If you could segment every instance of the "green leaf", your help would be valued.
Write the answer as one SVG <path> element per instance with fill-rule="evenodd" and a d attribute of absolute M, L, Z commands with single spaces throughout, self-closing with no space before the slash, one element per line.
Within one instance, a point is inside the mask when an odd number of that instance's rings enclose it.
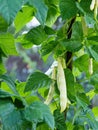
<path fill-rule="evenodd" d="M 40 123 L 40 125 L 39 123 L 36 130 L 50 130 L 50 129 L 48 125 L 44 123 Z"/>
<path fill-rule="evenodd" d="M 43 44 L 42 43 L 41 50 L 42 55 L 45 55 L 51 53 L 49 52 L 53 52 L 53 51 L 58 44 L 57 41 L 50 41 L 50 42 Z"/>
<path fill-rule="evenodd" d="M 95 92 L 98 92 L 98 72 L 95 72 L 90 78 L 90 82 L 93 86 L 94 84 Z"/>
<path fill-rule="evenodd" d="M 17 92 L 15 84 L 11 77 L 5 74 L 6 75 L 1 75 L 0 78 L 0 80 L 2 80 L 7 83 L 9 87 L 14 93 L 14 94 L 18 95 L 18 92 Z"/>
<path fill-rule="evenodd" d="M 20 112 L 16 110 L 14 106 L 11 101 L 12 100 L 6 99 L 0 99 L 0 113 L 1 121 L 3 125 L 3 130 L 11 130 L 9 129 L 13 130 L 18 129 L 16 130 L 20 129 L 21 130 L 21 124 L 22 122 Z"/>
<path fill-rule="evenodd" d="M 89 62 L 89 56 L 86 54 L 85 54 L 81 56 L 74 61 L 74 63 L 75 67 L 76 67 L 82 72 L 86 72 L 88 75 Z"/>
<path fill-rule="evenodd" d="M 45 4 L 43 0 L 29 0 L 29 4 L 35 8 L 36 12 L 36 14 L 35 15 L 39 22 L 43 25 L 45 23 L 47 16 L 48 8 Z"/>
<path fill-rule="evenodd" d="M 29 106 L 25 108 L 24 112 L 25 118 L 29 121 L 37 123 L 42 122 L 46 122 L 52 130 L 53 128 L 54 130 L 54 119 L 50 111 L 48 106 L 40 102 L 36 102 L 38 101 L 34 102 Z"/>
<path fill-rule="evenodd" d="M 88 37 L 87 39 L 93 41 L 98 42 L 98 36 L 90 36 L 92 37 Z"/>
<path fill-rule="evenodd" d="M 81 110 L 77 116 L 76 120 L 75 118 L 75 123 L 76 123 L 80 126 L 81 125 L 85 125 L 83 126 L 87 125 L 88 129 L 96 130 L 98 127 L 98 122 L 97 122 L 91 109 L 87 107 L 84 108 L 86 109 L 81 109 Z M 78 112 L 78 110 L 76 110 L 76 115 Z"/>
<path fill-rule="evenodd" d="M 70 122 L 65 123 L 67 124 L 67 130 L 73 130 L 74 129 L 74 125 Z"/>
<path fill-rule="evenodd" d="M 0 62 L 0 76 L 6 72 L 4 65 L 1 60 Z"/>
<path fill-rule="evenodd" d="M 34 10 L 33 8 L 28 6 L 24 6 L 21 11 L 20 10 L 16 16 L 15 20 L 14 20 L 16 31 L 16 33 L 22 29 L 26 24 L 27 23 L 31 20 L 33 16 Z"/>
<path fill-rule="evenodd" d="M 84 130 L 85 129 L 84 126 L 80 125 L 76 125 L 73 130 Z"/>
<path fill-rule="evenodd" d="M 4 34 L 0 34 L 0 47 L 5 54 L 8 55 L 12 55 L 17 54 L 15 46 L 14 39 L 13 35 L 12 35 L 8 33 Z"/>
<path fill-rule="evenodd" d="M 78 103 L 78 105 L 82 106 L 84 109 L 89 105 L 90 105 L 89 99 L 88 98 L 85 93 L 77 93 L 76 99 Z"/>
<path fill-rule="evenodd" d="M 21 82 L 17 84 L 16 88 L 20 96 L 21 95 L 23 97 L 24 97 L 28 96 L 29 92 L 28 93 L 24 93 L 24 89 L 25 89 L 26 82 Z"/>
<path fill-rule="evenodd" d="M 81 49 L 82 47 L 82 46 L 81 42 L 73 39 L 69 40 L 71 39 L 66 39 L 62 41 L 61 44 L 62 46 L 66 48 L 67 51 L 75 52 Z"/>
<path fill-rule="evenodd" d="M 36 45 L 38 45 L 47 40 L 48 37 L 44 30 L 42 26 L 38 26 L 38 27 L 32 29 L 25 35 L 24 39 L 25 39 L 31 42 Z"/>
<path fill-rule="evenodd" d="M 17 1 L 9 0 L 2 0 L 4 1 L 0 0 L 0 5 L 3 5 L 1 6 L 0 7 L 0 13 L 3 17 L 9 24 L 12 23 L 17 13 L 25 3 L 27 0 L 15 0 Z"/>
<path fill-rule="evenodd" d="M 52 4 L 47 7 L 49 8 L 48 11 L 46 22 L 46 25 L 50 27 L 52 26 L 57 19 L 60 14 L 59 13 L 57 6 L 54 5 Z"/>
<path fill-rule="evenodd" d="M 59 4 L 62 18 L 66 20 L 67 19 L 69 19 L 75 16 L 76 16 L 77 12 L 77 8 L 76 5 L 75 0 L 60 0 L 60 3 Z"/>
<path fill-rule="evenodd" d="M 90 8 L 91 0 L 88 0 L 84 1 L 86 0 L 82 0 L 78 3 L 77 1 L 77 7 L 81 12 L 82 13 L 84 14 L 84 18 L 86 22 L 87 25 L 91 25 L 90 24 L 94 25 L 95 23 L 94 18 L 93 11 L 90 10 Z"/>
<path fill-rule="evenodd" d="M 58 6 L 59 4 L 59 0 L 54 0 L 56 1 L 52 0 L 51 1 L 49 0 L 44 0 L 47 5 L 50 5 L 48 4 Z"/>
<path fill-rule="evenodd" d="M 11 94 L 1 89 L 0 90 L 0 98 L 4 98 L 14 96 L 14 94 Z"/>
<path fill-rule="evenodd" d="M 25 35 L 26 34 L 19 36 L 15 39 L 16 47 L 16 49 L 18 44 L 16 43 L 21 43 L 21 44 L 24 48 L 28 49 L 32 47 L 32 40 L 31 42 L 27 40 L 26 41 Z"/>
<path fill-rule="evenodd" d="M 56 109 L 54 112 L 55 126 L 58 130 L 66 130 L 65 120 L 64 113 L 60 113 L 60 110 Z"/>
<path fill-rule="evenodd" d="M 46 34 L 52 36 L 50 35 L 54 35 L 55 37 L 56 31 L 50 27 L 46 26 L 45 25 L 44 30 L 46 33 Z"/>
<path fill-rule="evenodd" d="M 88 50 L 91 56 L 98 62 L 98 45 L 95 45 L 88 47 Z"/>
<path fill-rule="evenodd" d="M 86 119 L 91 129 L 96 130 L 98 127 L 98 121 L 96 121 L 96 120 L 93 113 L 91 109 L 88 108 L 86 111 L 86 118 L 88 119 Z"/>
<path fill-rule="evenodd" d="M 97 119 L 98 121 L 98 107 L 96 106 L 97 107 L 93 107 L 92 111 L 94 114 L 94 115 Z"/>
<path fill-rule="evenodd" d="M 1 15 L 0 18 L 0 32 L 6 32 L 8 27 L 8 24 L 7 23 Z"/>
<path fill-rule="evenodd" d="M 32 90 L 37 90 L 39 88 L 49 86 L 52 82 L 52 81 L 48 76 L 43 73 L 39 72 L 34 72 L 36 73 L 31 74 L 28 79 L 26 83 L 25 90 L 24 91 L 26 92 Z"/>
<path fill-rule="evenodd" d="M 71 71 L 69 70 L 71 69 L 65 69 L 64 72 L 65 72 L 66 82 L 68 94 L 68 98 L 72 101 L 76 100 L 75 99 L 75 95 L 74 84 L 74 77 Z M 73 90 L 73 91 L 72 92 L 72 90 Z"/>
<path fill-rule="evenodd" d="M 90 80 L 93 85 L 97 84 L 98 86 L 98 73 L 94 73 L 91 77 L 91 79 Z"/>
<path fill-rule="evenodd" d="M 78 39 L 76 40 L 82 41 L 83 37 L 83 33 L 82 26 L 81 22 L 75 22 L 72 27 L 72 34 L 71 38 L 74 39 Z"/>

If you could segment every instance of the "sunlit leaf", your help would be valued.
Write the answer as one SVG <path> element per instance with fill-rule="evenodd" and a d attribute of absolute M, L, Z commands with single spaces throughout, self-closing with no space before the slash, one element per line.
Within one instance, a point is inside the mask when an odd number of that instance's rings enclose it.
<path fill-rule="evenodd" d="M 15 46 L 13 34 L 12 36 L 10 33 L 6 33 L 4 34 L 0 34 L 0 47 L 5 54 L 8 55 L 12 55 L 17 54 Z"/>
<path fill-rule="evenodd" d="M 33 17 L 34 9 L 31 7 L 26 6 L 24 7 L 23 7 L 21 11 L 20 10 L 16 16 L 14 23 L 15 23 L 16 33 L 20 30 L 23 28 L 21 27 L 24 27 L 28 21 L 29 22 Z"/>

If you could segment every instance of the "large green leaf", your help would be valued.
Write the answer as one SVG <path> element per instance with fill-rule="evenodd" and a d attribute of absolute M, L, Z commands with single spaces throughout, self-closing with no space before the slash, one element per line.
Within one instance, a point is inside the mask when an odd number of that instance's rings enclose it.
<path fill-rule="evenodd" d="M 50 111 L 48 106 L 40 102 L 33 102 L 30 106 L 26 107 L 24 111 L 25 118 L 29 121 L 37 123 L 42 122 L 46 122 L 52 130 L 53 128 L 54 130 L 54 119 Z"/>
<path fill-rule="evenodd" d="M 21 118 L 20 114 L 15 108 L 11 101 L 12 100 L 6 99 L 0 99 L 0 115 L 3 128 L 3 130 L 11 130 L 9 129 L 13 130 L 18 129 L 22 130 L 20 129 L 21 127 L 20 126 L 21 122 Z"/>
<path fill-rule="evenodd" d="M 36 73 L 31 74 L 28 79 L 25 87 L 25 92 L 32 90 L 37 90 L 39 88 L 49 86 L 52 82 L 52 81 L 48 76 L 43 73 L 39 72 L 34 72 Z"/>
<path fill-rule="evenodd" d="M 12 55 L 17 54 L 15 46 L 13 34 L 12 36 L 10 33 L 5 33 L 7 34 L 0 34 L 0 47 L 5 54 L 8 55 Z"/>
<path fill-rule="evenodd" d="M 0 5 L 3 5 L 1 6 L 0 7 L 0 13 L 5 19 L 8 23 L 12 23 L 17 13 L 25 3 L 27 0 L 0 0 Z"/>
<path fill-rule="evenodd" d="M 23 28 L 26 24 L 28 22 L 32 19 L 34 11 L 34 9 L 33 8 L 28 6 L 24 6 L 21 11 L 20 10 L 16 16 L 14 23 L 15 23 L 16 33 L 20 30 L 22 29 L 22 26 Z"/>
<path fill-rule="evenodd" d="M 29 4 L 35 8 L 36 12 L 36 14 L 35 15 L 39 22 L 43 25 L 45 22 L 47 17 L 48 7 L 45 5 L 44 0 L 29 0 Z"/>
<path fill-rule="evenodd" d="M 1 125 L 3 130 L 24 130 L 31 129 L 32 124 L 23 118 L 23 116 L 20 111 L 15 108 L 13 104 L 11 99 L 7 97 L 8 98 L 2 99 L 0 99 L 0 113 Z"/>
<path fill-rule="evenodd" d="M 66 20 L 67 19 L 69 19 L 75 16 L 76 16 L 77 12 L 77 8 L 76 5 L 75 0 L 60 0 L 60 9 L 62 18 Z"/>
<path fill-rule="evenodd" d="M 42 26 L 38 26 L 38 27 L 32 29 L 25 35 L 24 39 L 25 39 L 31 42 L 36 45 L 38 45 L 47 40 L 47 36 Z"/>

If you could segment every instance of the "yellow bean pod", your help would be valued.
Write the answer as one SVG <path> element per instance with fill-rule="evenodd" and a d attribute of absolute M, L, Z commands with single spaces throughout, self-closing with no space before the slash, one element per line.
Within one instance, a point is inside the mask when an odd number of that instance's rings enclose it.
<path fill-rule="evenodd" d="M 97 1 L 93 0 L 92 1 L 90 6 L 90 10 L 93 10 L 95 5 L 95 2 Z"/>
<path fill-rule="evenodd" d="M 57 76 L 57 82 L 58 88 L 60 92 L 60 102 L 61 112 L 62 112 L 66 109 L 67 105 L 67 94 L 66 81 L 64 72 L 62 64 L 62 59 L 60 58 L 58 58 L 58 63 Z"/>
<path fill-rule="evenodd" d="M 91 57 L 89 60 L 89 72 L 91 76 L 93 73 L 93 59 Z"/>
<path fill-rule="evenodd" d="M 53 97 L 55 87 L 54 89 L 54 82 L 53 82 L 50 87 L 47 98 L 46 99 L 44 103 L 48 105 L 48 103 L 49 105 Z M 51 79 L 52 78 L 54 80 L 56 80 L 56 67 L 53 68 Z"/>
<path fill-rule="evenodd" d="M 92 0 L 90 7 L 90 10 L 94 10 L 94 17 L 96 20 L 97 16 L 98 12 L 97 13 L 98 9 L 98 0 Z"/>

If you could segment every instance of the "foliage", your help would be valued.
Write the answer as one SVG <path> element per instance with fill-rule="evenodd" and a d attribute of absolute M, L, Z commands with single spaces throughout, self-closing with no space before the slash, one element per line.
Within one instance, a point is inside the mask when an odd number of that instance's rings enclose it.
<path fill-rule="evenodd" d="M 92 99 L 98 92 L 98 18 L 97 13 L 98 5 L 95 4 L 94 11 L 90 10 L 91 0 L 38 0 L 0 0 L 0 130 L 47 130 L 55 130 L 89 130 L 87 129 L 98 130 L 98 107 L 93 107 L 91 103 Z M 57 78 L 51 77 L 51 71 L 48 75 L 38 71 L 31 73 L 26 82 L 22 82 L 17 80 L 13 80 L 6 72 L 4 64 L 4 58 L 8 57 L 11 55 L 19 55 L 23 54 L 19 48 L 19 42 L 25 50 L 34 45 L 40 47 L 40 52 L 41 58 L 45 59 L 53 54 L 54 60 L 57 64 L 50 67 L 52 71 L 55 66 L 57 73 Z M 49 89 L 53 84 L 55 89 L 53 93 L 53 98 L 49 104 L 45 104 Z M 40 25 L 36 27 L 27 28 L 27 24 L 35 17 L 39 21 Z M 61 75 L 58 65 L 58 57 L 61 61 L 60 66 L 62 71 Z M 87 80 L 88 84 L 88 89 L 86 89 L 84 84 Z M 59 24 L 55 30 L 54 25 L 57 21 Z M 63 106 L 63 112 L 60 111 Z M 28 59 L 26 59 L 29 65 Z M 67 95 L 63 95 L 64 92 Z M 24 30 L 26 32 L 24 35 Z M 61 19 L 61 22 L 58 20 Z"/>

